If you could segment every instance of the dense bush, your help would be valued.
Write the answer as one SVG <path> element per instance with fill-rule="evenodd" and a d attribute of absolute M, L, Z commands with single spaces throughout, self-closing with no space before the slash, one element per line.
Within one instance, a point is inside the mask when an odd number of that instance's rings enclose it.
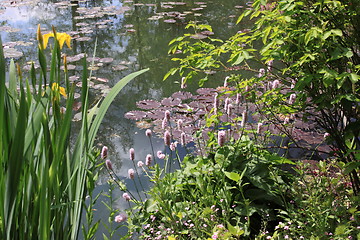
<path fill-rule="evenodd" d="M 360 95 L 359 79 L 360 61 L 360 27 L 358 1 L 314 0 L 281 0 L 277 1 L 255 0 L 251 9 L 245 10 L 238 20 L 239 27 L 246 18 L 254 23 L 254 28 L 240 30 L 227 40 L 215 39 L 209 34 L 212 30 L 211 26 L 191 23 L 187 26 L 196 32 L 178 37 L 172 41 L 169 53 L 178 55 L 172 59 L 179 62 L 179 66 L 170 70 L 166 78 L 179 72 L 184 88 L 186 81 L 197 80 L 201 86 L 210 79 L 209 75 L 224 72 L 228 74 L 223 86 L 216 89 L 210 101 L 209 96 L 199 98 L 203 107 L 187 109 L 189 115 L 195 115 L 199 110 L 204 118 L 198 117 L 193 118 L 199 128 L 193 136 L 198 148 L 204 147 L 198 156 L 187 156 L 176 171 L 170 173 L 166 170 L 172 155 L 166 156 L 164 169 L 157 164 L 143 169 L 154 184 L 150 192 L 150 199 L 144 202 L 134 201 L 136 210 L 130 213 L 130 230 L 139 233 L 138 237 L 145 239 L 297 239 L 359 239 L 359 205 L 360 183 L 359 178 L 360 156 L 359 132 Z M 278 164 L 291 162 L 275 153 L 290 156 L 290 148 L 302 149 L 307 154 L 297 161 L 291 178 L 278 168 Z M 302 161 L 310 158 L 322 161 L 312 166 L 303 165 Z M 163 131 L 171 132 L 173 124 L 163 124 Z M 220 138 L 229 131 L 226 144 Z M 174 112 L 178 111 L 179 106 L 174 106 Z M 233 109 L 243 109 L 234 113 Z M 220 97 L 226 98 L 219 102 Z"/>

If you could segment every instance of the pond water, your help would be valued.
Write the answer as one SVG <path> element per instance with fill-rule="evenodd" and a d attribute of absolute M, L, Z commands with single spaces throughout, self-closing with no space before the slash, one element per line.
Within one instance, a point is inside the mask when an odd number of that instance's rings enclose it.
<path fill-rule="evenodd" d="M 1 0 L 0 5 L 0 26 L 1 36 L 8 59 L 12 57 L 24 67 L 24 72 L 29 65 L 28 62 L 36 59 L 36 25 L 41 24 L 42 32 L 46 33 L 51 30 L 51 26 L 55 26 L 58 32 L 67 32 L 73 37 L 71 50 L 65 46 L 63 50 L 70 58 L 72 80 L 76 82 L 81 75 L 81 58 L 84 53 L 92 56 L 97 38 L 95 66 L 93 73 L 94 88 L 90 92 L 94 99 L 101 97 L 108 90 L 107 86 L 112 86 L 123 77 L 132 72 L 146 68 L 151 68 L 147 73 L 139 77 L 126 86 L 110 107 L 100 129 L 100 135 L 97 141 L 99 145 L 107 145 L 109 149 L 109 156 L 119 177 L 126 179 L 128 168 L 132 168 L 132 163 L 129 159 L 128 152 L 132 146 L 136 152 L 136 159 L 144 161 L 145 157 L 151 150 L 148 139 L 145 137 L 144 130 L 137 128 L 135 122 L 124 118 L 126 112 L 136 109 L 136 102 L 145 99 L 151 99 L 160 100 L 180 90 L 179 77 L 173 77 L 163 82 L 163 77 L 174 64 L 169 60 L 173 57 L 167 54 L 169 41 L 185 33 L 185 27 L 188 22 L 193 20 L 212 25 L 214 33 L 214 37 L 224 39 L 237 31 L 248 27 L 235 25 L 237 18 L 246 6 L 247 0 L 228 0 L 224 1 L 210 0 L 197 1 L 189 0 L 184 0 L 177 2 L 162 2 L 158 0 L 129 1 L 125 0 L 87 0 L 71 1 L 41 0 Z M 107 189 L 106 182 L 109 176 L 105 173 L 100 175 L 97 191 Z M 155 150 L 165 150 L 162 139 L 153 140 Z M 211 86 L 222 85 L 223 77 L 212 78 Z M 99 210 L 97 217 L 102 218 L 107 222 L 107 212 Z M 118 201 L 116 207 L 123 210 L 127 207 L 126 202 Z M 195 91 L 197 83 L 188 84 L 188 91 Z M 100 202 L 107 199 L 101 197 Z"/>

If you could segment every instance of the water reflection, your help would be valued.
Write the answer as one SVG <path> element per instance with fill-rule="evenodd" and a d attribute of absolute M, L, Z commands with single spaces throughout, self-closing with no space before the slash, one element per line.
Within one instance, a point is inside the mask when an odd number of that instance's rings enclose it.
<path fill-rule="evenodd" d="M 69 56 L 74 56 L 84 52 L 92 57 L 96 37 L 98 41 L 96 56 L 100 58 L 113 58 L 114 62 L 102 64 L 93 74 L 95 77 L 109 79 L 108 85 L 112 86 L 123 77 L 132 72 L 149 67 L 150 71 L 131 82 L 120 94 L 110 108 L 100 128 L 100 135 L 97 140 L 99 146 L 107 145 L 110 150 L 109 155 L 119 176 L 126 180 L 128 168 L 133 166 L 128 156 L 128 152 L 131 147 L 135 148 L 137 160 L 144 161 L 146 156 L 151 150 L 148 140 L 143 131 L 138 129 L 134 122 L 123 118 L 124 113 L 136 109 L 136 102 L 145 99 L 153 99 L 158 100 L 180 90 L 180 85 L 173 82 L 179 80 L 176 76 L 164 82 L 162 78 L 173 65 L 168 54 L 168 42 L 172 39 L 183 34 L 186 23 L 192 20 L 200 21 L 212 25 L 215 33 L 215 37 L 224 39 L 245 26 L 234 26 L 237 17 L 241 11 L 234 6 L 244 5 L 245 1 L 233 0 L 222 1 L 210 0 L 204 0 L 202 4 L 193 0 L 183 0 L 184 5 L 170 5 L 158 0 L 149 1 L 145 1 L 95 0 L 67 1 L 23 0 L 11 5 L 9 1 L 0 2 L 0 26 L 7 26 L 12 28 L 8 31 L 2 29 L 1 34 L 5 47 L 8 42 L 14 42 L 13 47 L 22 52 L 24 56 L 15 60 L 24 66 L 27 61 L 36 59 L 36 45 L 35 34 L 37 25 L 41 24 L 43 34 L 50 30 L 52 25 L 56 26 L 58 32 L 69 32 L 73 35 L 72 49 L 62 49 Z M 81 61 L 71 62 L 76 68 L 71 73 L 75 76 L 81 76 Z M 164 150 L 162 138 L 154 141 L 154 150 Z M 107 175 L 103 173 L 99 180 L 99 190 L 106 185 Z M 163 19 L 170 19 L 170 14 L 178 16 L 175 23 L 166 23 Z M 223 77 L 214 78 L 212 86 L 222 85 Z M 98 90 L 94 90 L 91 94 L 92 98 L 98 98 L 102 93 Z M 20 40 L 32 43 L 32 46 L 24 46 L 15 43 Z M 126 207 L 126 203 L 119 200 L 118 206 L 121 210 Z M 188 90 L 196 89 L 197 83 L 188 84 Z M 124 66 L 122 71 L 114 70 L 114 66 Z M 154 16 L 158 16 L 159 20 L 148 20 Z M 88 36 L 90 41 L 84 41 Z"/>

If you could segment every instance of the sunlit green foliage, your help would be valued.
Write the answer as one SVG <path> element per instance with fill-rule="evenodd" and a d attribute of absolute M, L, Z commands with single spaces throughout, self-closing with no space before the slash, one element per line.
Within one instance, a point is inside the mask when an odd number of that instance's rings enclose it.
<path fill-rule="evenodd" d="M 38 31 L 39 51 L 38 51 L 41 73 L 36 72 L 33 66 L 30 72 L 30 79 L 23 79 L 20 70 L 16 71 L 14 62 L 10 61 L 9 77 L 6 81 L 6 68 L 2 48 L 0 48 L 0 193 L 0 239 L 77 239 L 82 225 L 82 213 L 85 208 L 85 197 L 92 192 L 97 175 L 95 171 L 96 157 L 93 150 L 93 144 L 100 124 L 110 103 L 124 86 L 135 77 L 146 70 L 129 75 L 116 84 L 107 97 L 93 108 L 89 109 L 86 60 L 84 60 L 81 101 L 82 105 L 82 119 L 76 138 L 72 124 L 72 108 L 74 101 L 74 85 L 70 84 L 65 64 L 65 72 L 60 71 L 61 55 L 59 42 L 55 39 L 52 51 L 49 71 L 46 56 L 46 51 L 42 48 L 43 44 L 40 31 Z M 93 237 L 97 227 L 96 223 L 91 226 L 82 228 L 85 240 Z M 87 211 L 88 219 L 90 223 L 92 211 Z M 56 36 L 56 32 L 53 28 L 53 35 Z"/>
<path fill-rule="evenodd" d="M 326 132 L 330 134 L 330 140 L 335 150 L 339 156 L 338 160 L 346 163 L 346 172 L 350 174 L 352 180 L 354 194 L 360 194 L 359 167 L 359 126 L 360 100 L 359 73 L 360 69 L 359 36 L 359 1 L 311 0 L 286 0 L 274 1 L 258 0 L 253 2 L 253 9 L 245 11 L 239 18 L 238 23 L 240 27 L 244 18 L 250 18 L 254 23 L 254 29 L 244 29 L 225 41 L 206 38 L 202 40 L 191 39 L 191 33 L 173 40 L 170 53 L 180 49 L 185 56 L 173 59 L 180 62 L 180 67 L 170 70 L 169 75 L 178 72 L 189 80 L 196 76 L 201 76 L 200 85 L 207 80 L 207 73 L 223 71 L 228 72 L 238 84 L 238 91 L 248 95 L 247 99 L 259 105 L 259 112 L 269 120 L 272 116 L 300 113 L 303 119 L 313 119 Z M 249 77 L 242 76 L 238 73 L 239 69 L 247 70 L 255 75 L 262 66 L 265 70 L 259 76 Z M 204 26 L 191 24 L 196 32 L 210 28 Z M 269 86 L 277 79 L 280 83 L 280 87 L 273 89 Z"/>

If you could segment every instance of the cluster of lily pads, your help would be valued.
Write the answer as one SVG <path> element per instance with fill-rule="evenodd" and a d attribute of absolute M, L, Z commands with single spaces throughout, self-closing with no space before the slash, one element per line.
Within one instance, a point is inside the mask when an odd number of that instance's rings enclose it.
<path fill-rule="evenodd" d="M 171 130 L 174 141 L 183 141 L 181 134 L 185 133 L 185 140 L 186 144 L 194 141 L 194 135 L 201 132 L 201 136 L 204 140 L 208 139 L 208 133 L 215 130 L 226 130 L 231 134 L 227 134 L 228 138 L 238 139 L 244 131 L 251 135 L 255 136 L 271 143 L 279 142 L 279 138 L 273 136 L 281 136 L 282 145 L 275 150 L 287 152 L 289 158 L 300 158 L 311 152 L 313 158 L 320 157 L 316 155 L 327 154 L 330 152 L 330 148 L 325 142 L 324 133 L 317 130 L 314 122 L 310 121 L 304 122 L 299 114 L 292 115 L 290 119 L 283 116 L 276 116 L 276 118 L 270 121 L 260 116 L 257 105 L 246 100 L 246 95 L 242 95 L 237 92 L 235 87 L 222 86 L 215 88 L 198 88 L 195 94 L 185 91 L 179 91 L 160 101 L 152 100 L 143 100 L 136 103 L 139 110 L 130 111 L 125 114 L 125 118 L 135 120 L 138 127 L 146 129 L 151 128 L 159 137 L 163 136 L 164 131 Z M 164 116 L 169 110 L 171 114 L 169 124 L 164 126 Z M 204 145 L 200 142 L 195 143 L 198 149 L 204 149 Z M 182 127 L 178 128 L 180 120 Z M 293 141 L 297 144 L 288 144 Z M 289 146 L 293 149 L 289 152 Z M 287 138 L 291 136 L 292 139 Z"/>

